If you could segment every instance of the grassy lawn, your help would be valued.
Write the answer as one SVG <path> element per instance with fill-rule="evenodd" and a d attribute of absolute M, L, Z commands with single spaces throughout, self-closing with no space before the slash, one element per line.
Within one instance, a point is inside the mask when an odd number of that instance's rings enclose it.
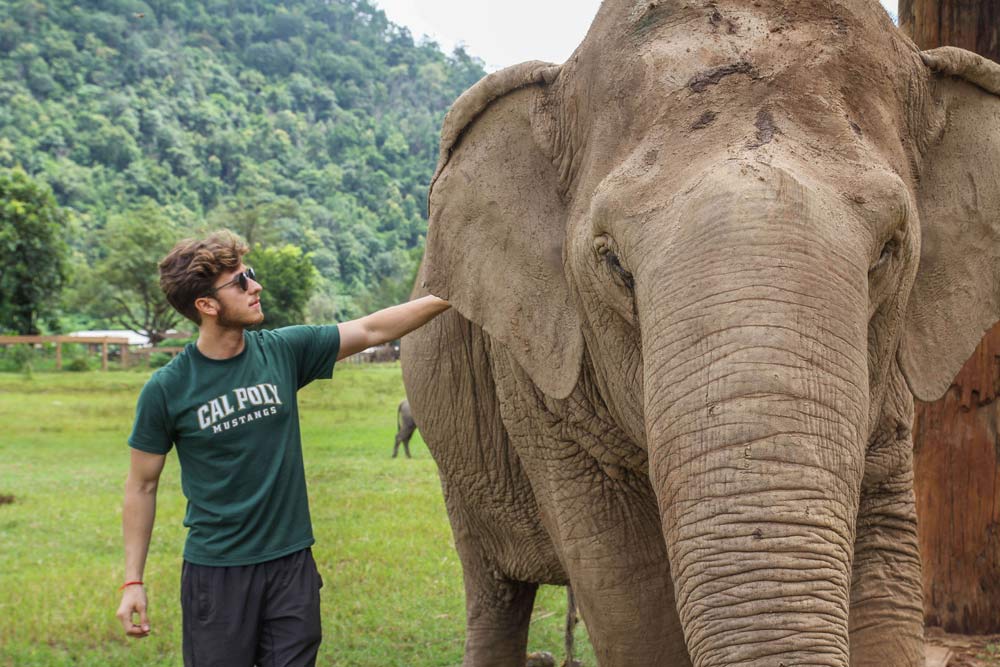
<path fill-rule="evenodd" d="M 120 523 L 122 492 L 128 461 L 127 445 L 135 399 L 150 371 L 123 371 L 104 373 L 34 373 L 30 379 L 15 373 L 0 373 L 0 565 L 0 667 L 181 665 L 181 623 L 178 599 L 184 513 L 176 456 L 170 454 L 159 491 L 157 520 L 145 575 L 150 601 L 151 637 L 140 641 L 126 640 L 115 617 L 123 571 Z M 395 407 L 404 394 L 398 365 L 340 366 L 332 382 L 316 382 L 299 393 L 306 466 L 317 545 L 313 548 L 323 579 L 323 643 L 319 665 L 431 667 L 460 664 L 465 632 L 461 571 L 445 513 L 435 466 L 418 435 L 411 444 L 414 460 L 390 459 L 395 425 Z M 564 589 L 546 586 L 538 593 L 529 650 L 548 650 L 562 662 Z M 578 630 L 577 652 L 587 665 L 595 664 L 583 627 Z"/>

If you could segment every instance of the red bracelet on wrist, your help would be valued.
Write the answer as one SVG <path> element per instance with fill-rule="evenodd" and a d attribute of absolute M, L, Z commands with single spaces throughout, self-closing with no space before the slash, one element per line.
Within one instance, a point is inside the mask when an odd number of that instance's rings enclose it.
<path fill-rule="evenodd" d="M 143 582 L 139 580 L 134 580 L 136 581 L 126 581 L 119 589 L 119 591 L 123 591 L 126 587 L 133 585 L 143 585 Z"/>

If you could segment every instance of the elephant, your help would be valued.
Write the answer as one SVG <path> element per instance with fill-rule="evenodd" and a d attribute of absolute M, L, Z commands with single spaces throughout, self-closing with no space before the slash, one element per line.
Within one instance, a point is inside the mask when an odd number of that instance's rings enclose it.
<path fill-rule="evenodd" d="M 922 593 L 914 502 L 911 429 L 913 401 L 940 397 L 1000 310 L 1000 65 L 950 46 L 921 53 L 875 0 L 605 0 L 582 43 L 563 65 L 532 61 L 489 74 L 455 101 L 442 125 L 439 163 L 430 186 L 427 243 L 414 292 L 440 295 L 455 307 L 404 340 L 402 373 L 414 413 L 436 463 L 463 575 L 466 605 L 465 666 L 522 665 L 536 587 L 571 583 L 599 665 L 923 665 Z"/>
<path fill-rule="evenodd" d="M 411 458 L 409 446 L 410 441 L 417 427 L 413 418 L 410 406 L 408 400 L 404 398 L 397 407 L 397 432 L 395 436 L 392 458 L 396 458 L 401 444 L 403 445 L 406 458 Z"/>

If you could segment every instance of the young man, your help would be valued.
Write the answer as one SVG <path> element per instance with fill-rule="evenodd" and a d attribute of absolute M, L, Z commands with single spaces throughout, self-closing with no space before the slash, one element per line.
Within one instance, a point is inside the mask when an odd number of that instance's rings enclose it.
<path fill-rule="evenodd" d="M 150 633 L 143 572 L 154 521 L 157 485 L 168 450 L 176 445 L 187 507 L 184 523 L 189 528 L 182 572 L 183 653 L 185 666 L 313 666 L 320 642 L 319 576 L 309 548 L 313 543 L 302 458 L 296 391 L 315 379 L 331 377 L 335 361 L 410 332 L 450 307 L 446 301 L 428 296 L 342 324 L 330 326 L 295 326 L 269 331 L 246 331 L 264 320 L 261 299 L 262 286 L 242 259 L 248 248 L 230 232 L 218 232 L 205 239 L 180 241 L 160 264 L 160 284 L 172 306 L 199 326 L 199 338 L 147 382 L 138 399 L 123 512 L 125 579 L 118 616 L 128 637 L 145 637 Z"/>

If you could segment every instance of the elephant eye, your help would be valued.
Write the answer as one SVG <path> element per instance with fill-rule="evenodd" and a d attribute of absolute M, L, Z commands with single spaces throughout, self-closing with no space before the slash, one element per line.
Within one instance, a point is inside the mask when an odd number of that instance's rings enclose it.
<path fill-rule="evenodd" d="M 634 279 L 631 273 L 623 268 L 616 254 L 609 250 L 602 253 L 608 267 L 622 282 L 630 291 L 634 290 Z"/>
<path fill-rule="evenodd" d="M 598 256 L 604 263 L 610 272 L 630 291 L 634 291 L 634 279 L 631 273 L 624 268 L 613 248 L 615 248 L 614 241 L 607 235 L 598 236 L 594 241 L 594 248 Z"/>
<path fill-rule="evenodd" d="M 887 241 L 883 247 L 879 257 L 873 266 L 869 269 L 869 274 L 873 273 L 888 263 L 896 253 L 900 245 L 900 240 L 895 236 L 888 241 Z"/>

